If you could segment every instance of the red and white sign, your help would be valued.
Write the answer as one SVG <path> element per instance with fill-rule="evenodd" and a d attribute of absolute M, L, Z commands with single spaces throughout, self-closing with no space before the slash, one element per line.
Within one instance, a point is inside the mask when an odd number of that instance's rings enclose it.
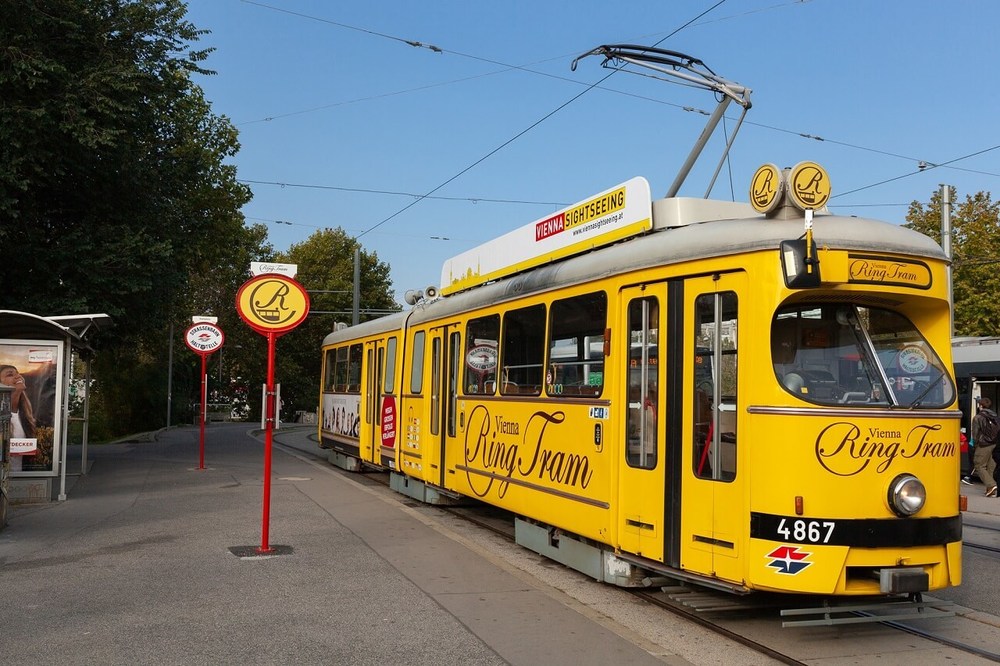
<path fill-rule="evenodd" d="M 397 420 L 397 412 L 394 396 L 384 396 L 382 407 L 381 437 L 383 446 L 390 447 L 394 446 L 396 434 Z"/>
<path fill-rule="evenodd" d="M 205 323 L 197 323 L 188 328 L 185 335 L 185 341 L 187 346 L 196 353 L 206 355 L 210 354 L 222 347 L 224 343 L 224 335 L 221 329 L 211 323 L 203 322 Z"/>
<path fill-rule="evenodd" d="M 482 344 L 474 347 L 468 351 L 466 361 L 469 368 L 480 374 L 495 371 L 497 364 L 497 350 L 494 345 Z"/>

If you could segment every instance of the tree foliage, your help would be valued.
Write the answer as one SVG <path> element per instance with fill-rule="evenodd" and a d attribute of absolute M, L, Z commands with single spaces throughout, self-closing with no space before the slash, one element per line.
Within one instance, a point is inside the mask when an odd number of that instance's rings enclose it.
<path fill-rule="evenodd" d="M 376 253 L 362 251 L 360 243 L 341 229 L 318 230 L 304 242 L 292 245 L 287 252 L 278 253 L 277 260 L 297 264 L 297 280 L 310 292 L 311 314 L 303 324 L 279 339 L 277 366 L 287 418 L 293 410 L 316 411 L 320 384 L 321 344 L 326 335 L 333 331 L 337 322 L 349 323 L 352 319 L 354 260 L 355 249 L 359 249 L 360 287 L 359 318 L 361 322 L 398 310 L 392 292 L 389 266 L 379 261 Z"/>
<path fill-rule="evenodd" d="M 186 7 L 181 0 L 24 0 L 0 3 L 0 239 L 10 258 L 0 265 L 0 279 L 4 285 L 0 308 L 26 311 L 45 316 L 89 312 L 111 314 L 114 334 L 98 340 L 98 397 L 108 413 L 108 429 L 117 432 L 144 429 L 164 420 L 169 326 L 173 325 L 179 340 L 194 313 L 232 313 L 236 289 L 246 277 L 250 260 L 271 258 L 263 226 L 246 227 L 240 208 L 252 197 L 248 188 L 237 182 L 235 168 L 225 162 L 239 150 L 237 132 L 228 119 L 215 115 L 191 75 L 212 73 L 201 67 L 211 50 L 191 47 L 206 33 L 185 20 Z"/>
<path fill-rule="evenodd" d="M 980 192 L 959 202 L 953 187 L 951 191 L 952 211 L 951 217 L 953 266 L 952 279 L 955 314 L 954 329 L 956 336 L 1000 336 L 1000 279 L 1000 203 L 992 201 L 989 193 Z M 927 205 L 914 201 L 910 205 L 905 226 L 921 232 L 941 243 L 942 198 L 938 189 Z"/>

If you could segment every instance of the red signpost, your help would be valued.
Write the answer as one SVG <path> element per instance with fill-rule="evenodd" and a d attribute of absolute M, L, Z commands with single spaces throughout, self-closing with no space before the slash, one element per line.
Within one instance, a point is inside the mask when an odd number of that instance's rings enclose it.
<path fill-rule="evenodd" d="M 264 408 L 265 424 L 264 479 L 262 523 L 262 538 L 258 553 L 270 553 L 269 532 L 271 456 L 274 426 L 276 422 L 277 410 L 275 395 L 275 349 L 277 337 L 297 327 L 309 314 L 309 295 L 298 282 L 281 274 L 266 273 L 252 278 L 242 285 L 237 295 L 236 306 L 240 317 L 253 329 L 266 337 L 268 342 L 267 371 Z"/>
<path fill-rule="evenodd" d="M 194 323 L 185 333 L 185 342 L 190 349 L 201 356 L 201 388 L 200 411 L 199 470 L 205 469 L 204 463 L 205 435 L 205 423 L 207 408 L 207 358 L 215 351 L 222 348 L 225 339 L 222 330 L 213 323 L 203 321 Z"/>

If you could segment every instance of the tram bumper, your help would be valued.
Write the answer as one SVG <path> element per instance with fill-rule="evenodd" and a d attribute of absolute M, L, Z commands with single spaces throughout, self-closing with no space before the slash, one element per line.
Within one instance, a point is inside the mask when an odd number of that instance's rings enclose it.
<path fill-rule="evenodd" d="M 882 568 L 879 573 L 880 592 L 886 594 L 910 593 L 925 592 L 929 590 L 930 580 L 928 573 L 923 568 L 917 567 Z"/>

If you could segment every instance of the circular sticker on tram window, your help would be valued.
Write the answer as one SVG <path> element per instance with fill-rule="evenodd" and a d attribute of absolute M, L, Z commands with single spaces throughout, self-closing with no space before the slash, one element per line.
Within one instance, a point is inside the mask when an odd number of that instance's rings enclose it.
<path fill-rule="evenodd" d="M 928 359 L 925 352 L 921 348 L 911 346 L 905 348 L 898 353 L 898 361 L 900 368 L 909 374 L 916 374 L 925 371 L 928 365 Z"/>
<path fill-rule="evenodd" d="M 473 370 L 480 373 L 485 373 L 496 369 L 497 363 L 497 351 L 495 347 L 488 345 L 477 345 L 468 351 L 466 361 L 468 366 Z"/>

